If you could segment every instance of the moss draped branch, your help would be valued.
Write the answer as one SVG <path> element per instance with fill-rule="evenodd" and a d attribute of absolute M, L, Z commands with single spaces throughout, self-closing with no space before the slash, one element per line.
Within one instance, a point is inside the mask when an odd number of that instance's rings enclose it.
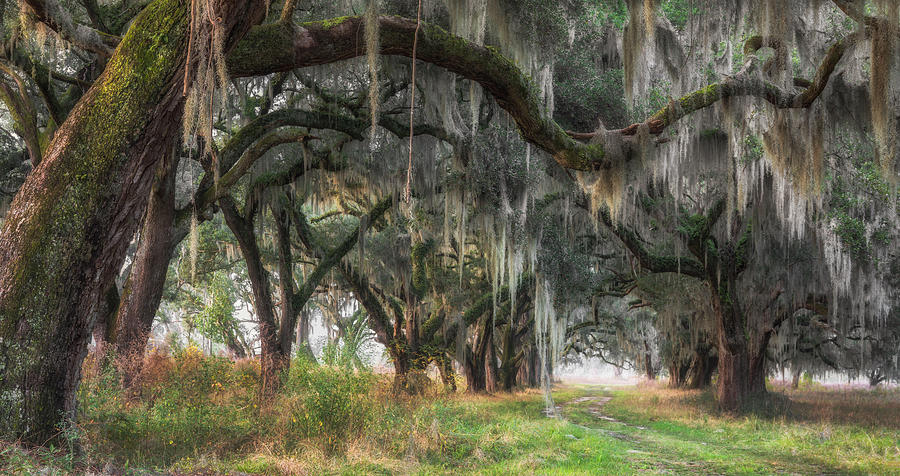
<path fill-rule="evenodd" d="M 781 109 L 796 108 L 807 108 L 817 99 L 824 89 L 837 64 L 843 56 L 849 46 L 859 39 L 860 34 L 853 34 L 833 44 L 820 65 L 814 78 L 806 89 L 798 93 L 785 90 L 756 73 L 756 65 L 753 60 L 737 75 L 707 86 L 673 101 L 655 113 L 645 122 L 651 134 L 660 134 L 668 127 L 691 113 L 710 106 L 726 98 L 748 96 L 760 98 Z M 636 134 L 638 125 L 633 125 L 619 131 L 628 135 Z"/>
<path fill-rule="evenodd" d="M 417 60 L 434 64 L 481 84 L 512 117 L 527 140 L 551 154 L 559 163 L 568 168 L 585 170 L 612 165 L 604 161 L 603 148 L 579 143 L 567 135 L 563 129 L 546 114 L 532 80 L 522 73 L 516 65 L 494 48 L 481 46 L 450 34 L 438 26 L 423 23 L 420 30 L 416 54 Z M 238 77 L 259 75 L 336 62 L 366 55 L 364 39 L 365 20 L 356 16 L 295 25 L 280 23 L 255 27 L 229 57 L 228 64 L 231 74 Z M 405 18 L 382 16 L 379 20 L 380 54 L 387 55 L 411 56 L 416 22 Z"/>
<path fill-rule="evenodd" d="M 705 279 L 707 275 L 703 264 L 696 260 L 685 256 L 661 256 L 650 253 L 643 244 L 638 234 L 623 224 L 613 222 L 607 210 L 603 209 L 599 214 L 606 225 L 623 243 L 635 257 L 644 269 L 657 273 L 679 273 L 701 279 Z"/>
<path fill-rule="evenodd" d="M 312 295 L 321 280 L 325 275 L 329 271 L 354 247 L 359 240 L 359 235 L 362 231 L 363 225 L 362 221 L 337 247 L 325 253 L 321 260 L 314 270 L 299 289 L 293 297 L 293 303 L 295 311 L 301 309 Z M 389 196 L 384 198 L 369 212 L 366 223 L 374 223 L 389 209 L 393 202 L 393 198 Z"/>
<path fill-rule="evenodd" d="M 859 37 L 855 34 L 835 43 L 829 51 L 808 87 L 799 92 L 785 90 L 755 74 L 752 60 L 739 75 L 708 86 L 671 102 L 644 122 L 620 130 L 586 134 L 568 134 L 544 111 L 533 81 L 495 48 L 481 46 L 453 35 L 434 25 L 424 23 L 418 37 L 417 60 L 434 64 L 480 84 L 514 120 L 525 139 L 550 154 L 562 167 L 580 170 L 606 169 L 636 157 L 638 148 L 632 144 L 639 129 L 646 126 L 651 134 L 658 135 L 679 119 L 729 97 L 752 96 L 761 98 L 780 108 L 806 108 L 820 95 L 838 62 L 850 44 Z M 365 24 L 363 17 L 353 16 L 294 25 L 283 22 L 255 27 L 228 58 L 229 69 L 234 76 L 253 76 L 336 62 L 366 55 L 364 38 Z M 383 16 L 379 18 L 380 54 L 411 57 L 416 22 L 407 18 Z M 605 146 L 609 138 L 605 134 L 621 135 L 626 140 L 616 139 L 623 146 L 614 148 Z M 592 139 L 592 143 L 581 143 L 577 139 Z"/>
<path fill-rule="evenodd" d="M 24 4 L 28 7 L 34 19 L 46 25 L 63 39 L 83 49 L 105 57 L 110 57 L 121 38 L 101 32 L 86 25 L 77 23 L 67 11 L 65 7 L 56 0 L 25 0 Z"/>

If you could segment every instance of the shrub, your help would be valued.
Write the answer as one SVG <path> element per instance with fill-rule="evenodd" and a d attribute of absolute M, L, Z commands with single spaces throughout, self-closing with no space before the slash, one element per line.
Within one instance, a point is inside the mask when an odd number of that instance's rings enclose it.
<path fill-rule="evenodd" d="M 80 419 L 88 446 L 98 447 L 122 460 L 168 465 L 179 459 L 202 451 L 222 454 L 240 447 L 251 441 L 259 431 L 259 425 L 253 418 L 255 411 L 252 404 L 256 388 L 248 392 L 240 380 L 244 377 L 228 359 L 203 356 L 198 349 L 189 347 L 173 357 L 157 352 L 149 354 L 131 397 L 127 399 L 114 366 L 109 365 L 83 381 L 79 393 L 82 415 Z"/>
<path fill-rule="evenodd" d="M 282 400 L 278 405 L 285 410 L 279 415 L 277 424 L 283 431 L 319 441 L 325 450 L 332 452 L 340 449 L 342 445 L 356 433 L 361 433 L 372 416 L 373 405 L 369 396 L 375 376 L 366 372 L 355 372 L 344 367 L 318 366 L 305 359 L 295 359 L 286 378 Z"/>
<path fill-rule="evenodd" d="M 374 412 L 373 393 L 376 378 L 372 373 L 355 371 L 349 367 L 320 366 L 308 358 L 295 358 L 288 373 L 284 377 L 284 386 L 276 400 L 262 408 L 258 401 L 260 370 L 258 360 L 246 359 L 235 361 L 218 357 L 204 356 L 198 348 L 189 346 L 170 355 L 160 352 L 150 352 L 145 358 L 143 369 L 133 388 L 126 393 L 112 359 L 89 358 L 90 371 L 86 373 L 79 391 L 81 415 L 79 419 L 87 449 L 110 455 L 120 463 L 161 466 L 208 455 L 223 456 L 260 441 L 276 441 L 289 451 L 312 444 L 327 452 L 340 451 L 358 435 L 362 435 Z"/>

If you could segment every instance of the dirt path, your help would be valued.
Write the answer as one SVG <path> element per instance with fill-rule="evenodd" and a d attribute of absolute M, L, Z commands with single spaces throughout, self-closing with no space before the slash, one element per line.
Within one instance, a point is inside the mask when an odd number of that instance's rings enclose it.
<path fill-rule="evenodd" d="M 688 433 L 665 425 L 649 427 L 612 417 L 604 408 L 613 399 L 608 388 L 581 388 L 582 395 L 558 405 L 558 414 L 572 424 L 589 431 L 597 432 L 620 441 L 624 449 L 622 457 L 641 472 L 653 474 L 720 474 L 747 473 L 748 468 L 751 474 L 833 474 L 826 470 L 797 461 L 776 461 L 769 455 L 758 454 L 755 449 L 737 446 L 732 442 L 709 436 L 701 432 Z M 735 461 L 746 462 L 750 466 L 734 465 Z M 770 467 L 765 463 L 774 463 Z"/>
<path fill-rule="evenodd" d="M 591 390 L 591 395 L 581 396 L 560 405 L 561 415 L 575 425 L 586 430 L 599 432 L 622 442 L 628 447 L 625 451 L 627 459 L 642 472 L 653 474 L 701 474 L 708 475 L 727 474 L 716 470 L 715 465 L 705 461 L 692 460 L 686 455 L 674 449 L 669 437 L 647 427 L 617 419 L 604 412 L 604 406 L 614 398 L 608 394 L 608 389 Z"/>
<path fill-rule="evenodd" d="M 629 425 L 613 418 L 602 413 L 602 407 L 612 399 L 612 397 L 600 397 L 594 396 L 592 397 L 581 397 L 572 402 L 576 404 L 588 402 L 587 409 L 588 413 L 596 419 L 602 420 L 607 422 L 614 423 L 628 427 Z M 581 425 L 582 427 L 601 431 L 611 437 L 632 443 L 638 444 L 641 442 L 635 436 L 626 434 L 613 430 L 592 428 Z M 631 449 L 627 452 L 634 454 L 643 452 L 640 450 Z M 646 428 L 636 426 L 634 428 L 644 429 Z"/>
<path fill-rule="evenodd" d="M 575 399 L 561 406 L 562 411 L 565 412 L 567 406 L 586 404 L 588 413 L 597 419 L 612 423 L 616 423 L 621 425 L 639 430 L 647 430 L 647 428 L 639 425 L 632 425 L 628 423 L 620 421 L 603 413 L 602 409 L 605 404 L 612 400 L 612 396 L 584 396 Z"/>

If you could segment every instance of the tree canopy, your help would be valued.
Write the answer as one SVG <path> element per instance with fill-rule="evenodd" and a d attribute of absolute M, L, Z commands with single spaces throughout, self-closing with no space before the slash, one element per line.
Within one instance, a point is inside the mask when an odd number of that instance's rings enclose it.
<path fill-rule="evenodd" d="M 541 0 L 135 1 L 0 0 L 3 34 L 0 52 L 0 331 L 0 430 L 42 444 L 73 414 L 82 361 L 91 341 L 113 348 L 126 386 L 141 373 L 149 338 L 202 339 L 235 357 L 258 356 L 262 366 L 261 402 L 275 394 L 295 352 L 313 353 L 309 334 L 319 321 L 333 345 L 359 366 L 358 350 L 370 339 L 382 346 L 396 374 L 394 391 L 416 393 L 428 367 L 436 368 L 448 388 L 455 388 L 454 372 L 464 373 L 468 391 L 503 391 L 519 386 L 543 386 L 552 410 L 551 379 L 557 364 L 594 358 L 648 375 L 667 374 L 671 385 L 701 387 L 716 377 L 719 405 L 737 411 L 776 370 L 841 373 L 878 382 L 899 379 L 900 257 L 898 133 L 900 129 L 900 12 L 893 1 L 657 0 Z"/>

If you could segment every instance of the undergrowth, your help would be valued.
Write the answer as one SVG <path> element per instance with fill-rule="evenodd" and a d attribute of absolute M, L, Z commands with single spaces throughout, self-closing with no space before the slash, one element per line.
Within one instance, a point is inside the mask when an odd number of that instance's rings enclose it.
<path fill-rule="evenodd" d="M 293 359 L 277 395 L 265 403 L 259 400 L 259 364 L 251 359 L 234 361 L 203 355 L 197 348 L 190 347 L 167 354 L 153 351 L 144 358 L 143 369 L 132 387 L 124 390 L 114 357 L 91 355 L 86 359 L 79 393 L 78 438 L 82 453 L 43 449 L 39 451 L 0 442 L 0 473 L 82 474 L 91 471 L 107 474 L 144 474 L 148 471 L 182 474 L 392 474 L 544 473 L 583 474 L 586 468 L 607 473 L 622 473 L 621 463 L 608 455 L 616 443 L 561 420 L 543 418 L 543 400 L 536 390 L 495 397 L 447 394 L 438 382 L 417 396 L 392 395 L 392 376 L 375 374 L 346 365 L 322 365 L 305 356 Z"/>
<path fill-rule="evenodd" d="M 131 389 L 124 389 L 112 358 L 90 355 L 84 365 L 77 422 L 66 429 L 67 448 L 28 448 L 0 441 L 0 474 L 214 474 L 631 474 L 648 470 L 686 474 L 709 472 L 720 474 L 816 473 L 820 472 L 899 474 L 900 397 L 896 389 L 880 391 L 841 391 L 818 387 L 798 390 L 774 389 L 769 399 L 739 416 L 718 412 L 712 391 L 678 391 L 649 386 L 613 390 L 596 387 L 563 386 L 553 391 L 566 419 L 544 418 L 542 394 L 535 390 L 499 395 L 446 394 L 438 384 L 419 397 L 391 395 L 391 377 L 338 365 L 321 365 L 307 357 L 294 359 L 277 395 L 264 403 L 259 400 L 259 368 L 257 360 L 231 360 L 203 355 L 198 349 L 191 347 L 171 354 L 153 353 L 146 355 L 142 372 Z"/>

